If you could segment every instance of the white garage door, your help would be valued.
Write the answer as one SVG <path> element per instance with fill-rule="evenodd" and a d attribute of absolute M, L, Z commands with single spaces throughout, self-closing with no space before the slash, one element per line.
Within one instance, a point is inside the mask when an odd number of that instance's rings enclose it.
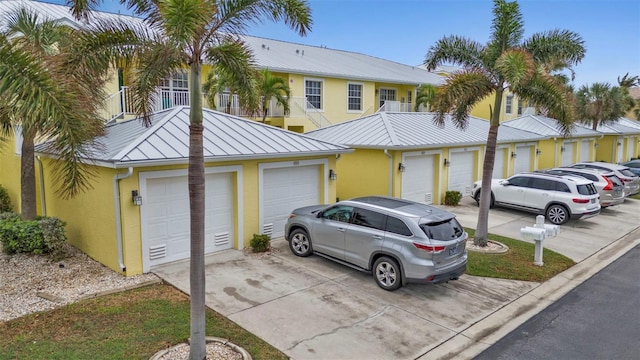
<path fill-rule="evenodd" d="M 434 155 L 405 155 L 403 162 L 405 166 L 405 170 L 402 174 L 402 184 L 401 197 L 405 199 L 428 204 L 432 204 L 434 193 Z"/>
<path fill-rule="evenodd" d="M 272 238 L 284 236 L 284 229 L 286 221 L 292 210 L 301 207 L 320 204 L 320 165 L 312 165 L 310 166 L 305 166 L 265 169 L 263 181 L 263 207 L 262 211 L 263 217 L 263 234 L 270 234 Z"/>
<path fill-rule="evenodd" d="M 590 152 L 591 146 L 591 142 L 587 140 L 583 140 L 581 143 L 581 148 L 580 161 L 584 162 L 585 161 L 590 161 L 591 159 Z"/>
<path fill-rule="evenodd" d="M 507 167 L 505 163 L 505 152 L 509 149 L 504 148 L 502 149 L 496 149 L 494 166 L 492 176 L 493 179 L 502 179 L 506 177 L 505 171 Z"/>
<path fill-rule="evenodd" d="M 451 191 L 454 190 L 459 191 L 463 196 L 471 194 L 471 189 L 474 179 L 474 164 L 476 151 L 467 151 L 463 152 L 452 152 L 450 156 L 449 174 L 448 179 L 448 186 L 447 190 Z"/>
<path fill-rule="evenodd" d="M 531 171 L 531 155 L 533 147 L 531 146 L 517 146 L 516 149 L 515 172 L 516 173 Z"/>
<path fill-rule="evenodd" d="M 567 142 L 563 143 L 564 151 L 562 151 L 562 161 L 561 165 L 564 166 L 570 165 L 574 163 L 574 142 Z"/>
<path fill-rule="evenodd" d="M 147 179 L 147 190 L 145 202 L 146 212 L 146 244 L 148 248 L 149 267 L 169 262 L 188 258 L 190 254 L 190 215 L 188 185 L 186 176 Z M 231 248 L 233 244 L 233 196 L 232 177 L 230 173 L 206 174 L 205 192 L 205 253 L 217 251 Z"/>

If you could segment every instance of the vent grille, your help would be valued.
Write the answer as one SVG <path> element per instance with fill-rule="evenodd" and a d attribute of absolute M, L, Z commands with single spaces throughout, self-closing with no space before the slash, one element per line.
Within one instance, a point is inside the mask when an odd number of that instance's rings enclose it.
<path fill-rule="evenodd" d="M 434 203 L 433 202 L 433 195 L 432 193 L 429 193 L 425 194 L 425 203 L 430 204 Z"/>
<path fill-rule="evenodd" d="M 167 253 L 166 248 L 166 244 L 161 244 L 163 245 L 151 246 L 149 249 L 149 260 L 153 260 L 161 258 L 166 257 Z"/>
<path fill-rule="evenodd" d="M 214 240 L 215 246 L 221 246 L 229 244 L 230 238 L 228 231 L 223 233 L 221 233 L 215 234 L 215 242 Z"/>
<path fill-rule="evenodd" d="M 270 224 L 264 224 L 263 229 L 263 234 L 271 236 L 273 233 L 273 223 L 268 223 Z"/>

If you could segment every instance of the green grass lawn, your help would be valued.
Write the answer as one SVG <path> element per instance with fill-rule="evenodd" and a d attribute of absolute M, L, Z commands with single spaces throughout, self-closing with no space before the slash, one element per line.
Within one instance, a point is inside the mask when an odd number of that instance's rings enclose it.
<path fill-rule="evenodd" d="M 560 254 L 546 248 L 543 249 L 543 260 L 544 266 L 539 266 L 533 265 L 534 255 L 534 244 L 493 234 L 489 234 L 489 239 L 503 243 L 509 247 L 509 252 L 502 254 L 486 254 L 477 252 L 469 251 L 468 263 L 466 273 L 470 275 L 528 281 L 543 282 L 574 265 L 574 261 Z M 469 234 L 469 241 L 473 241 L 474 229 L 466 229 Z"/>
<path fill-rule="evenodd" d="M 157 351 L 186 341 L 190 332 L 190 312 L 189 297 L 169 285 L 154 285 L 83 301 L 46 312 L 29 315 L 0 324 L 0 359 L 141 359 L 147 359 Z M 207 335 L 225 338 L 243 347 L 256 359 L 288 359 L 285 355 L 265 342 L 214 311 L 207 310 Z"/>

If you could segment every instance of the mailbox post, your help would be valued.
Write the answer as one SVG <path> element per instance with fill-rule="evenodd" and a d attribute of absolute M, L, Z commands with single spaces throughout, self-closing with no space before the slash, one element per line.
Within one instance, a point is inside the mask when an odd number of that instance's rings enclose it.
<path fill-rule="evenodd" d="M 558 235 L 560 231 L 559 226 L 555 225 L 545 224 L 543 215 L 538 215 L 536 218 L 536 222 L 533 227 L 523 227 L 520 231 L 522 237 L 526 240 L 533 240 L 535 244 L 534 257 L 534 265 L 543 266 L 543 241 L 547 238 Z"/>

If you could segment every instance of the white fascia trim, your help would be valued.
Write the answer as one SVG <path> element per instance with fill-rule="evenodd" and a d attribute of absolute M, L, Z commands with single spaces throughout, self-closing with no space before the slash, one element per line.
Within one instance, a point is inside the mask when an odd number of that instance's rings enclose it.
<path fill-rule="evenodd" d="M 183 176 L 188 176 L 188 169 L 179 169 L 175 170 L 147 171 L 138 173 L 140 194 L 143 199 L 143 203 L 140 207 L 140 220 L 141 236 L 142 256 L 143 272 L 146 273 L 150 271 L 150 265 L 148 260 L 149 256 L 149 251 L 146 236 L 148 231 L 146 219 L 148 215 L 145 199 L 147 198 L 147 189 L 146 185 L 148 179 L 153 179 Z M 244 243 L 243 188 L 243 167 L 239 165 L 232 166 L 205 167 L 205 175 L 219 173 L 237 173 L 236 180 L 237 195 L 236 212 L 235 216 L 237 220 L 238 232 L 237 230 L 238 245 L 237 249 L 244 249 Z"/>
<path fill-rule="evenodd" d="M 290 161 L 267 163 L 262 163 L 258 164 L 258 182 L 259 190 L 258 194 L 259 198 L 259 225 L 260 233 L 264 233 L 264 170 L 269 169 L 286 168 L 316 165 L 324 165 L 324 172 L 323 176 L 325 180 L 324 183 L 324 198 L 323 200 L 324 204 L 329 204 L 328 196 L 329 186 L 327 180 L 329 176 L 329 162 L 326 158 L 324 159 L 301 160 L 295 161 Z"/>

